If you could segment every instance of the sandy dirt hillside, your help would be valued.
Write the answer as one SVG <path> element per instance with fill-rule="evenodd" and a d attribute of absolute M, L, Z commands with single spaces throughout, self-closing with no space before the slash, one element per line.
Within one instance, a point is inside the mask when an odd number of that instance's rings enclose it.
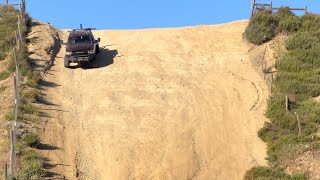
<path fill-rule="evenodd" d="M 54 65 L 46 76 L 43 90 L 49 103 L 43 109 L 46 114 L 43 136 L 44 143 L 51 147 L 43 151 L 50 176 L 62 175 L 69 179 L 241 179 L 246 170 L 256 165 L 265 165 L 266 146 L 257 136 L 257 132 L 266 120 L 263 115 L 268 94 L 267 87 L 251 66 L 248 53 L 249 45 L 243 41 L 242 34 L 248 22 L 240 21 L 227 24 L 169 29 L 94 31 L 95 36 L 101 38 L 100 46 L 103 48 L 90 69 L 83 69 L 76 66 L 69 69 L 63 68 L 64 45 L 58 55 Z M 66 41 L 67 32 L 61 30 L 60 37 Z"/>

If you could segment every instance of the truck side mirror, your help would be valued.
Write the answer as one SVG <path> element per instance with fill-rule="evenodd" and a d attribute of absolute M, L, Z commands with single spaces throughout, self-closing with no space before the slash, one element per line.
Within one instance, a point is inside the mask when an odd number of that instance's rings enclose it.
<path fill-rule="evenodd" d="M 96 41 L 99 42 L 102 40 L 99 38 L 98 37 Z"/>

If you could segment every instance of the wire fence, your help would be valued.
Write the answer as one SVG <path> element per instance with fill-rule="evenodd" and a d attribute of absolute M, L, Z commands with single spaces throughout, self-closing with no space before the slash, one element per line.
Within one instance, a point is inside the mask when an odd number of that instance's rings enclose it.
<path fill-rule="evenodd" d="M 273 89 L 273 87 L 274 73 L 277 72 L 273 70 L 273 67 L 276 62 L 273 58 L 271 58 L 268 56 L 269 52 L 269 47 L 267 43 L 265 46 L 257 46 L 255 45 L 247 51 L 254 56 L 251 61 L 251 62 L 254 68 L 258 73 L 260 76 L 260 77 L 264 79 L 271 93 L 272 93 Z M 254 52 L 250 52 L 252 51 L 254 51 Z"/>
<path fill-rule="evenodd" d="M 18 6 L 19 12 L 17 24 L 18 30 L 14 32 L 16 40 L 16 44 L 13 48 L 12 47 L 15 64 L 15 70 L 13 78 L 14 86 L 14 119 L 10 132 L 10 144 L 11 148 L 10 153 L 10 164 L 5 163 L 4 170 L 4 172 L 5 180 L 9 180 L 13 179 L 15 175 L 16 163 L 16 154 L 15 149 L 17 137 L 17 134 L 19 126 L 19 121 L 18 119 L 19 115 L 20 99 L 19 94 L 21 75 L 19 66 L 19 62 L 21 59 L 20 60 L 17 53 L 17 49 L 19 51 L 21 47 L 21 46 L 25 41 L 23 33 L 23 27 L 26 23 L 27 18 L 25 14 L 26 4 L 25 0 L 23 0 L 19 3 L 16 3 L 10 4 L 8 0 L 6 0 L 6 4 L 3 5 L 8 6 Z"/>
<path fill-rule="evenodd" d="M 275 7 L 274 8 L 273 3 L 271 0 L 270 3 L 256 3 L 256 0 L 252 0 L 251 9 L 251 16 L 253 16 L 257 11 L 262 10 L 268 10 L 275 11 L 273 10 L 278 10 L 282 7 Z M 305 15 L 306 14 L 308 13 L 308 9 L 307 6 L 302 7 L 304 8 L 295 8 L 287 7 L 292 11 L 304 11 Z"/>
<path fill-rule="evenodd" d="M 279 59 L 278 58 L 282 56 L 276 53 L 276 52 L 271 50 L 273 49 L 269 43 L 264 44 L 266 45 L 254 45 L 247 51 L 254 57 L 251 57 L 251 62 L 254 68 L 258 73 L 260 77 L 264 79 L 270 91 L 270 95 L 273 92 L 274 88 L 273 82 L 275 78 L 277 71 L 272 68 L 276 65 L 275 64 L 279 63 Z M 287 113 L 292 114 L 295 116 L 296 122 L 297 120 L 298 135 L 301 136 L 302 132 L 301 118 L 299 114 L 296 112 L 292 112 L 290 108 L 290 100 L 287 94 L 285 97 L 285 103 L 283 107 L 284 107 Z M 281 51 L 280 49 L 277 51 Z M 272 55 L 270 58 L 270 54 Z"/>

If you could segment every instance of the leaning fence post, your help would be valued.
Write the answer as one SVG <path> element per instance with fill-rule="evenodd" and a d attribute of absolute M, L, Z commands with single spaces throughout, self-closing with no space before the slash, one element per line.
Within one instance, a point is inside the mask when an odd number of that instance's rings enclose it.
<path fill-rule="evenodd" d="M 299 115 L 297 112 L 295 112 L 298 124 L 298 134 L 300 137 L 301 133 L 301 123 Z"/>

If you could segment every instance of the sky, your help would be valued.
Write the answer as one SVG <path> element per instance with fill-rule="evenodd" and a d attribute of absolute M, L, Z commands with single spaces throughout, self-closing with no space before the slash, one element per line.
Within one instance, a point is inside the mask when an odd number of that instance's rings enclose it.
<path fill-rule="evenodd" d="M 26 0 L 27 6 L 27 10 L 32 17 L 41 21 L 47 22 L 60 29 L 68 29 L 79 28 L 79 24 L 83 24 L 84 27 L 90 27 L 100 29 L 140 29 L 149 28 L 174 27 L 191 26 L 205 24 L 217 24 L 250 18 L 251 0 L 160 0 L 92 0 L 88 1 L 82 0 Z M 320 12 L 320 0 L 273 0 L 274 6 L 278 6 L 303 7 L 307 4 L 309 12 Z M 271 2 L 264 0 L 256 0 L 257 2 L 266 3 Z M 21 0 L 9 0 L 10 3 L 15 3 Z M 6 0 L 0 0 L 0 3 L 4 3 Z"/>

